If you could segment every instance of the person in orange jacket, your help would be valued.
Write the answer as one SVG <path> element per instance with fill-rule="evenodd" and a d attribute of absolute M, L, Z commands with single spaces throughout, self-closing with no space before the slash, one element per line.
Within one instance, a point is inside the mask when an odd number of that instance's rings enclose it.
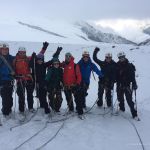
<path fill-rule="evenodd" d="M 34 85 L 34 81 L 33 77 L 31 73 L 31 68 L 30 70 L 29 64 L 31 57 L 27 57 L 26 54 L 26 48 L 24 47 L 19 47 L 18 52 L 15 59 L 14 59 L 13 63 L 15 71 L 15 75 L 17 82 L 17 94 L 19 98 L 19 108 L 20 114 L 24 115 L 25 103 L 25 91 L 26 89 L 27 96 L 28 108 L 30 112 L 34 112 L 33 105 L 33 97 Z M 46 41 L 45 43 L 44 41 L 42 49 L 40 52 L 42 54 L 44 54 L 45 50 L 46 50 L 48 45 Z"/>

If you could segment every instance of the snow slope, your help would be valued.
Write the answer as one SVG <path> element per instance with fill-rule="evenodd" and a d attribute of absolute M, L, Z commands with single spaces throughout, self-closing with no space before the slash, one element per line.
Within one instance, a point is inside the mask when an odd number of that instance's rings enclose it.
<path fill-rule="evenodd" d="M 18 148 L 20 150 L 33 150 L 37 149 L 48 140 L 52 138 L 57 132 L 60 128 L 60 130 L 56 137 L 44 147 L 41 149 L 46 150 L 52 149 L 59 150 L 64 150 L 68 149 L 75 150 L 111 150 L 142 150 L 142 148 L 135 130 L 129 121 L 121 116 L 111 116 L 110 113 L 104 116 L 104 110 L 100 109 L 95 106 L 91 111 L 92 112 L 86 115 L 86 120 L 81 120 L 76 117 L 78 116 L 71 117 L 64 122 L 50 123 L 45 126 L 46 119 L 38 122 L 34 121 L 34 118 L 28 123 L 14 129 L 10 132 L 10 128 L 18 123 L 17 119 L 11 119 L 3 123 L 3 125 L 0 129 L 0 150 L 13 150 L 17 148 L 20 144 L 25 143 Z M 138 110 L 141 121 L 137 122 L 131 119 L 131 115 L 128 106 L 126 107 L 126 111 L 123 115 L 131 121 L 136 126 L 143 141 L 146 150 L 150 150 L 150 145 L 149 138 L 150 132 L 149 128 L 150 120 L 150 95 L 149 91 L 150 79 L 150 67 L 148 63 L 150 59 L 150 53 L 149 46 L 142 46 L 138 49 L 132 45 L 115 45 L 116 47 L 112 49 L 112 44 L 86 45 L 59 44 L 55 44 L 51 43 L 49 46 L 45 56 L 48 61 L 51 57 L 53 52 L 56 50 L 57 46 L 62 46 L 63 50 L 61 53 L 60 58 L 61 62 L 64 58 L 65 52 L 71 51 L 77 63 L 80 58 L 83 50 L 89 50 L 92 57 L 93 50 L 96 46 L 100 47 L 101 51 L 97 54 L 99 58 L 104 59 L 105 53 L 109 51 L 113 53 L 113 57 L 117 62 L 117 58 L 116 56 L 118 52 L 124 50 L 128 59 L 136 65 L 137 70 L 136 74 L 137 78 L 137 82 L 139 87 L 137 93 Z M 16 42 L 10 42 L 10 53 L 15 54 L 19 46 L 27 46 L 27 54 L 30 55 L 33 51 L 37 52 L 40 48 L 42 43 Z M 93 76 L 91 76 L 91 84 L 89 90 L 89 94 L 87 98 L 87 106 L 90 107 L 94 104 L 97 97 L 97 85 L 98 79 L 94 80 Z M 64 95 L 63 104 L 61 110 L 63 114 L 66 108 L 66 103 Z M 51 120 L 62 118 L 62 116 L 53 115 Z M 18 105 L 14 108 L 17 116 L 18 110 Z M 33 136 L 33 135 L 37 135 L 27 142 L 24 142 Z M 116 100 L 116 93 L 114 93 L 114 104 Z M 41 130 L 42 130 L 38 135 L 37 132 Z M 14 94 L 14 102 L 15 100 L 15 92 Z M 36 107 L 36 99 L 35 101 L 35 109 Z M 131 52 L 130 49 L 134 49 Z"/>

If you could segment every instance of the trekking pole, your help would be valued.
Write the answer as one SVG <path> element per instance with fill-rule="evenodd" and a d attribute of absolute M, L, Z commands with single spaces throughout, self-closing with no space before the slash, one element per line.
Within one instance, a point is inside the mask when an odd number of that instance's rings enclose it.
<path fill-rule="evenodd" d="M 25 92 L 25 88 L 23 84 L 22 78 L 20 81 L 22 82 L 20 82 L 23 94 L 24 100 L 24 102 L 22 101 L 24 104 L 24 110 L 25 114 L 24 112 L 25 118 L 25 120 L 27 116 L 26 112 L 27 110 L 26 103 L 26 99 L 25 101 L 26 97 Z M 26 85 L 27 83 L 25 81 L 25 87 Z"/>
<path fill-rule="evenodd" d="M 15 89 L 15 99 L 14 104 L 15 102 L 14 109 L 14 119 L 16 119 L 16 104 L 17 92 L 17 84 L 16 86 L 17 83 L 15 81 L 14 91 Z"/>
<path fill-rule="evenodd" d="M 135 108 L 137 112 L 137 105 L 136 94 L 136 90 L 134 90 L 135 98 Z"/>
<path fill-rule="evenodd" d="M 39 95 L 39 87 L 37 85 L 36 70 L 36 61 L 34 56 L 34 75 L 35 89 L 35 94 L 36 92 L 35 96 L 37 101 L 37 110 L 39 107 L 39 100 L 37 96 Z"/>
<path fill-rule="evenodd" d="M 107 97 L 106 94 L 106 89 L 104 87 L 104 92 L 105 98 L 103 106 L 104 110 L 104 112 L 103 116 L 105 116 L 106 106 Z"/>
<path fill-rule="evenodd" d="M 115 88 L 111 89 L 111 110 L 112 110 L 111 114 L 113 115 L 114 111 L 113 99 L 114 95 L 114 89 Z"/>
<path fill-rule="evenodd" d="M 93 71 L 92 69 L 92 74 L 95 81 L 96 81 L 96 79 Z"/>

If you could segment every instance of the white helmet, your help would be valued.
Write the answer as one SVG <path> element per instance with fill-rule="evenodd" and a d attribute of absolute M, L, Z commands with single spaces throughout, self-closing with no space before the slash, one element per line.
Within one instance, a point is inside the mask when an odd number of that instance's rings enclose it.
<path fill-rule="evenodd" d="M 26 52 L 26 48 L 24 47 L 19 47 L 18 49 L 18 53 L 20 51 L 22 51 Z"/>
<path fill-rule="evenodd" d="M 82 56 L 89 56 L 89 52 L 87 51 L 83 51 Z"/>
<path fill-rule="evenodd" d="M 106 52 L 105 57 L 111 57 L 112 59 L 112 53 L 107 53 Z"/>
<path fill-rule="evenodd" d="M 0 48 L 9 48 L 9 45 L 6 43 L 0 43 Z"/>
<path fill-rule="evenodd" d="M 125 57 L 126 56 L 124 52 L 122 51 L 117 54 L 118 58 L 121 57 Z"/>

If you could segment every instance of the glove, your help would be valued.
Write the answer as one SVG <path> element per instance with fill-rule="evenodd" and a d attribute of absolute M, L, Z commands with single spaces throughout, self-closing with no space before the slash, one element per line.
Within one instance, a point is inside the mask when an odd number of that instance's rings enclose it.
<path fill-rule="evenodd" d="M 34 51 L 32 54 L 32 58 L 35 58 L 36 57 L 36 53 Z"/>
<path fill-rule="evenodd" d="M 100 51 L 100 50 L 97 46 L 94 51 L 96 52 Z"/>
<path fill-rule="evenodd" d="M 58 51 L 60 53 L 62 49 L 62 47 L 58 47 L 57 49 L 57 53 Z"/>
<path fill-rule="evenodd" d="M 137 84 L 136 83 L 132 83 L 132 89 L 135 90 L 138 88 Z"/>
<path fill-rule="evenodd" d="M 43 42 L 43 49 L 46 50 L 49 44 L 48 42 Z"/>
<path fill-rule="evenodd" d="M 63 89 L 64 87 L 62 82 L 60 82 L 60 88 Z"/>
<path fill-rule="evenodd" d="M 114 87 L 114 83 L 112 82 L 110 87 L 111 89 L 111 91 Z"/>

